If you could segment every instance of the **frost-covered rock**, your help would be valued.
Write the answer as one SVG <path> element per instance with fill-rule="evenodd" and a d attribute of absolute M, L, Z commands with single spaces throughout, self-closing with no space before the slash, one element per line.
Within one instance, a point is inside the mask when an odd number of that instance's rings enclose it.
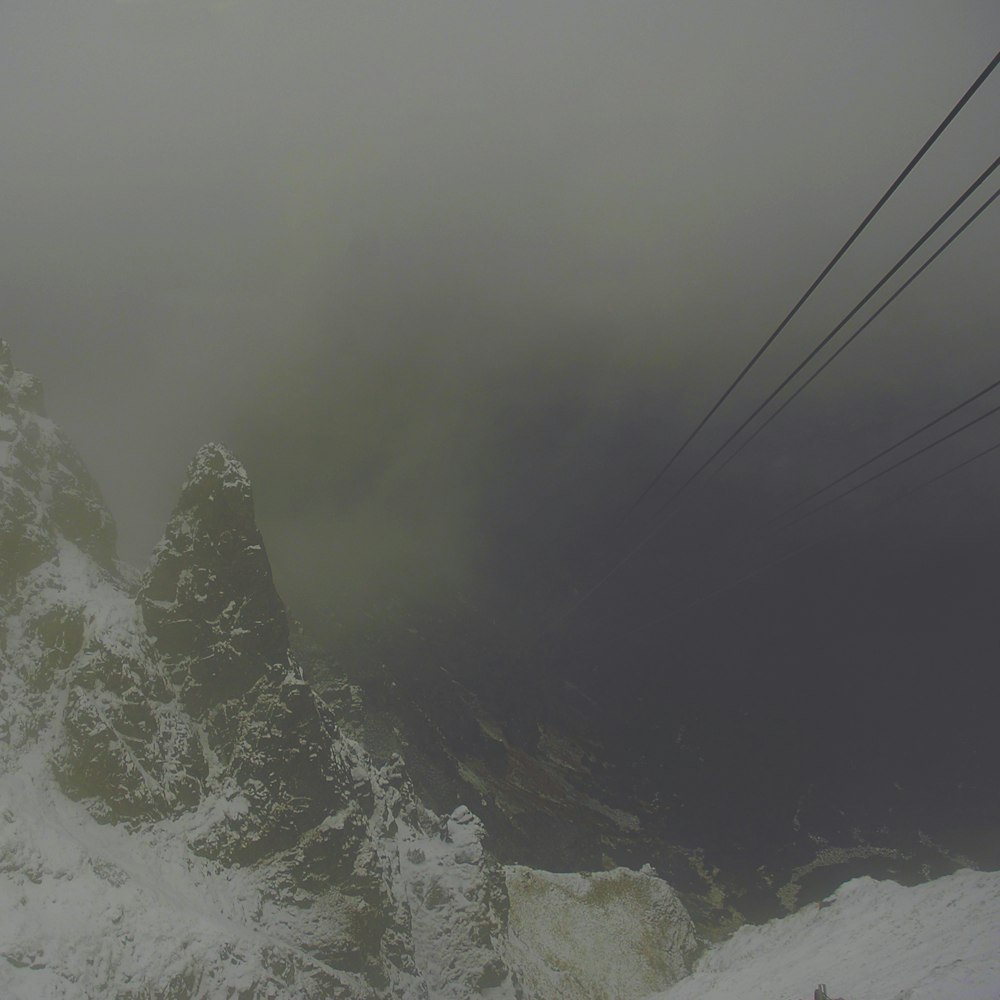
<path fill-rule="evenodd" d="M 484 850 L 482 824 L 466 807 L 461 806 L 429 832 L 427 828 L 432 817 L 427 812 L 398 819 L 400 879 L 410 905 L 415 957 L 432 997 L 460 999 L 485 993 L 497 998 L 515 998 L 521 995 L 518 976 L 508 963 L 506 953 L 509 907 L 502 867 Z"/>
<path fill-rule="evenodd" d="M 647 868 L 639 872 L 622 868 L 589 874 L 558 874 L 512 865 L 506 869 L 506 884 L 510 900 L 510 956 L 521 972 L 527 995 L 562 1000 L 634 1000 L 671 985 L 686 976 L 697 945 L 693 924 L 674 890 Z"/>
<path fill-rule="evenodd" d="M 57 758 L 57 767 L 69 792 L 93 800 L 95 811 L 111 818 L 156 818 L 198 802 L 209 769 L 195 725 L 179 707 L 159 663 L 149 650 L 130 655 L 100 644 L 84 652 L 71 675 L 63 715 L 64 746 Z"/>
<path fill-rule="evenodd" d="M 344 808 L 355 792 L 350 773 L 336 752 L 339 741 L 332 714 L 305 683 L 294 664 L 270 669 L 242 699 L 231 699 L 213 713 L 205 730 L 221 771 L 238 784 L 247 802 L 247 809 L 223 827 L 214 830 L 199 844 L 201 849 L 244 863 L 252 862 L 265 854 L 290 847 L 298 837 L 325 817 Z"/>

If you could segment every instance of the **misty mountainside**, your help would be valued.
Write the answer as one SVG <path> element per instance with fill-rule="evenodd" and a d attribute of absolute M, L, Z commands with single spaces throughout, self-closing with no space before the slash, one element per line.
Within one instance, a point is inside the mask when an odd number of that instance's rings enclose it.
<path fill-rule="evenodd" d="M 500 864 L 486 847 L 483 823 L 463 803 L 435 813 L 418 796 L 398 753 L 376 763 L 310 685 L 290 648 L 288 615 L 273 582 L 246 471 L 225 447 L 208 444 L 196 454 L 162 539 L 141 575 L 117 560 L 114 525 L 97 489 L 67 438 L 45 415 L 40 382 L 14 369 L 6 343 L 0 345 L 0 995 L 12 998 L 353 998 L 626 998 L 662 990 L 686 974 L 697 945 L 693 924 L 677 893 L 649 868 L 568 875 Z"/>
<path fill-rule="evenodd" d="M 950 799 L 941 792 L 948 773 L 893 770 L 894 761 L 871 751 L 860 735 L 828 718 L 814 724 L 817 733 L 786 746 L 786 724 L 761 694 L 748 695 L 744 707 L 731 711 L 732 691 L 707 692 L 701 702 L 647 706 L 637 697 L 632 717 L 614 718 L 616 703 L 518 656 L 507 637 L 483 610 L 457 598 L 450 607 L 398 604 L 375 607 L 363 623 L 336 623 L 323 643 L 300 626 L 293 630 L 293 644 L 310 679 L 337 710 L 342 725 L 382 761 L 401 753 L 420 796 L 440 810 L 468 801 L 486 823 L 491 847 L 504 862 L 567 870 L 651 864 L 681 895 L 700 931 L 712 940 L 744 920 L 765 920 L 820 900 L 846 880 L 867 875 L 913 884 L 970 866 L 995 868 L 995 805 L 984 782 L 958 778 Z M 809 770 L 811 741 L 824 743 L 825 764 Z M 974 840 L 949 834 L 959 823 L 975 831 Z"/>
<path fill-rule="evenodd" d="M 420 797 L 438 811 L 449 811 L 457 802 L 470 803 L 485 823 L 490 850 L 505 863 L 562 871 L 652 865 L 679 891 L 700 932 L 711 937 L 740 919 L 732 901 L 739 896 L 739 885 L 709 863 L 698 846 L 686 846 L 650 827 L 644 804 L 624 787 L 606 746 L 590 730 L 577 693 L 565 691 L 559 714 L 538 714 L 546 699 L 532 679 L 498 671 L 504 687 L 485 689 L 463 673 L 462 666 L 477 657 L 490 663 L 499 656 L 491 635 L 461 614 L 421 616 L 398 607 L 376 609 L 366 630 L 345 629 L 340 638 L 323 646 L 298 624 L 293 630 L 292 645 L 309 679 L 335 709 L 342 729 L 358 740 L 380 762 L 401 754 Z"/>

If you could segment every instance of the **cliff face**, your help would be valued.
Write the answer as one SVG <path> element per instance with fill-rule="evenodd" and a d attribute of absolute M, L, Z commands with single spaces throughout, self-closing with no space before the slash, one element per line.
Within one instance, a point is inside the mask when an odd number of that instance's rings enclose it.
<path fill-rule="evenodd" d="M 437 816 L 420 803 L 398 757 L 376 768 L 360 745 L 342 735 L 329 707 L 315 694 L 289 650 L 287 612 L 274 586 L 246 471 L 224 447 L 209 444 L 195 455 L 171 519 L 135 594 L 116 560 L 114 523 L 73 447 L 44 414 L 38 381 L 14 370 L 6 344 L 0 342 L 0 816 L 0 898 L 15 918 L 0 921 L 0 991 L 5 995 L 156 997 L 225 996 L 248 998 L 540 996 L 522 987 L 527 965 L 536 983 L 569 957 L 535 956 L 523 941 L 513 946 L 507 875 L 483 847 L 484 828 L 465 807 Z M 657 984 L 665 986 L 693 945 L 690 924 L 678 908 L 676 958 Z"/>

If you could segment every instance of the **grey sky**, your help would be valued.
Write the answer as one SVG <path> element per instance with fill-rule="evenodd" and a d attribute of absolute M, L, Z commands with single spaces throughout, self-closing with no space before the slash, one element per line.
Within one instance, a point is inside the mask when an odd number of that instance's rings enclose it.
<path fill-rule="evenodd" d="M 7 0 L 0 9 L 0 274 L 5 330 L 18 364 L 44 378 L 51 411 L 80 446 L 119 521 L 124 555 L 140 563 L 158 536 L 191 454 L 206 439 L 234 443 L 256 479 L 262 527 L 293 603 L 313 593 L 376 592 L 429 566 L 458 582 L 491 574 L 500 549 L 551 543 L 553 561 L 632 497 L 808 283 L 998 48 L 1000 15 L 994 2 L 569 2 L 266 3 L 255 0 L 47 3 Z M 766 499 L 801 492 L 996 375 L 998 220 L 989 216 L 876 328 L 803 409 L 803 425 L 763 447 L 732 493 Z M 1000 72 L 958 120 L 748 385 L 743 405 L 828 328 L 997 153 Z"/>

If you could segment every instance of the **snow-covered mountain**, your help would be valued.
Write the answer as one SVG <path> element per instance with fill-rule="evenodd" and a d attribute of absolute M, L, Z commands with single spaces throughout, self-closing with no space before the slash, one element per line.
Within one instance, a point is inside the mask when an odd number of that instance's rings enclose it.
<path fill-rule="evenodd" d="M 197 453 L 152 564 L 139 577 L 117 562 L 113 521 L 73 447 L 44 413 L 40 383 L 13 368 L 7 344 L 0 342 L 0 996 L 7 998 L 292 998 L 631 997 L 665 987 L 683 976 L 696 944 L 690 919 L 672 889 L 648 870 L 565 876 L 499 865 L 485 848 L 483 824 L 465 807 L 438 816 L 420 802 L 398 756 L 377 767 L 307 682 L 289 647 L 288 622 L 255 521 L 250 483 L 242 465 L 223 447 L 209 444 Z M 589 944 L 614 926 L 615 961 L 604 962 Z"/>
<path fill-rule="evenodd" d="M 314 690 L 290 649 L 288 616 L 274 585 L 245 469 L 224 447 L 209 444 L 196 454 L 172 516 L 144 574 L 118 563 L 113 522 L 74 448 L 45 414 L 39 381 L 14 369 L 7 345 L 0 340 L 0 996 L 6 1000 L 186 1000 L 193 997 L 285 1000 L 491 997 L 498 1000 L 730 1000 L 798 1000 L 823 981 L 846 1000 L 1000 1000 L 1000 874 L 964 871 L 912 888 L 866 878 L 849 882 L 825 901 L 804 906 L 788 886 L 789 917 L 750 927 L 703 951 L 681 896 L 649 867 L 564 875 L 495 861 L 482 822 L 464 805 L 439 815 L 420 801 L 401 756 L 382 746 L 378 765 L 352 734 L 385 736 L 347 716 L 365 708 L 346 681 L 336 699 L 346 724 Z M 452 757 L 467 786 L 513 814 L 549 799 L 628 827 L 627 819 L 592 798 L 570 770 L 591 767 L 571 741 L 559 750 L 550 733 L 532 754 L 500 730 L 490 737 L 518 762 L 500 783 L 490 766 L 473 768 Z M 488 716 L 476 709 L 473 724 L 490 736 Z"/>

